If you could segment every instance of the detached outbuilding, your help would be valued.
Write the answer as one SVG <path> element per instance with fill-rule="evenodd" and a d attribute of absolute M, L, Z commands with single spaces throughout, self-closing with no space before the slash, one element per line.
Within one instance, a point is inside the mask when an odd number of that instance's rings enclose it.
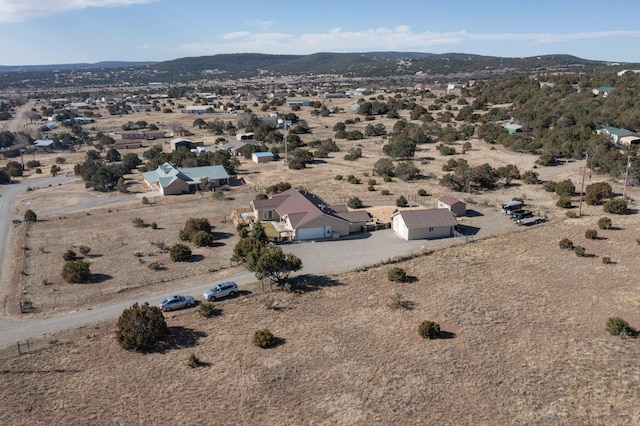
<path fill-rule="evenodd" d="M 466 203 L 458 200 L 452 197 L 446 196 L 442 196 L 437 201 L 437 209 L 447 209 L 452 212 L 455 217 L 462 217 L 466 215 Z"/>
<path fill-rule="evenodd" d="M 417 210 L 405 210 L 397 212 L 392 215 L 392 230 L 401 237 L 406 240 L 447 238 L 453 236 L 454 229 L 457 224 L 456 220 L 452 213 L 447 209 L 421 209 Z"/>
<path fill-rule="evenodd" d="M 270 162 L 274 160 L 274 156 L 272 152 L 268 151 L 266 152 L 256 152 L 252 153 L 252 161 L 256 163 L 263 163 Z"/>

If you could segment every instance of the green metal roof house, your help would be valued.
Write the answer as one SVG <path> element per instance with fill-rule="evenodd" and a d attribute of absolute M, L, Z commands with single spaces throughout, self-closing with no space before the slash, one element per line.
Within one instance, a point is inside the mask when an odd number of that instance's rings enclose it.
<path fill-rule="evenodd" d="M 143 173 L 144 180 L 150 188 L 160 191 L 164 195 L 177 195 L 185 193 L 194 193 L 198 187 L 202 178 L 206 178 L 215 186 L 220 186 L 228 183 L 230 177 L 223 166 L 209 166 L 178 169 L 167 162 L 158 166 L 157 170 Z"/>
<path fill-rule="evenodd" d="M 523 125 L 520 125 L 512 123 L 507 123 L 502 126 L 508 131 L 508 134 L 513 134 L 518 132 L 522 132 Z"/>

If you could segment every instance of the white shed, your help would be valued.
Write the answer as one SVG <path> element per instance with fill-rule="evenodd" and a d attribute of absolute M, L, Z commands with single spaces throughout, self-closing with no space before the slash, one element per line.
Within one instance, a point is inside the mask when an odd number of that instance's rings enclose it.
<path fill-rule="evenodd" d="M 427 239 L 431 239 L 451 237 L 457 223 L 455 218 L 449 209 L 420 209 L 418 210 L 405 210 L 397 212 L 392 215 L 392 230 L 401 237 L 406 240 Z"/>

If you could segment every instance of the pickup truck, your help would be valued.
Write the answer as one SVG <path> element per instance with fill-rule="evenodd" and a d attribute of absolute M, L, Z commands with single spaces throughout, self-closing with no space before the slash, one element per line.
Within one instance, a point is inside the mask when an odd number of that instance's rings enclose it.
<path fill-rule="evenodd" d="M 529 217 L 516 220 L 516 224 L 519 225 L 530 226 L 532 225 L 541 223 L 546 221 L 547 219 L 546 217 L 538 216 L 531 216 L 533 217 Z"/>

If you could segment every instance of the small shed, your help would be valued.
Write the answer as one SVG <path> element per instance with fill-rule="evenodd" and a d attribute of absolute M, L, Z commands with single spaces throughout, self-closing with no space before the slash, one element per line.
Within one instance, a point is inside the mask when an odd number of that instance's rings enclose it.
<path fill-rule="evenodd" d="M 270 162 L 274 160 L 274 156 L 272 152 L 268 151 L 266 152 L 254 152 L 252 155 L 252 161 L 256 163 L 261 163 Z"/>
<path fill-rule="evenodd" d="M 392 215 L 392 230 L 401 237 L 406 240 L 427 239 L 431 239 L 451 237 L 457 223 L 455 218 L 451 212 L 447 209 L 420 209 L 416 210 L 405 210 L 397 212 Z"/>
<path fill-rule="evenodd" d="M 437 209 L 448 209 L 456 217 L 462 217 L 466 215 L 466 203 L 458 200 L 452 197 L 446 196 L 442 196 L 437 201 Z"/>
<path fill-rule="evenodd" d="M 188 139 L 184 138 L 175 138 L 170 141 L 171 150 L 176 151 L 179 147 L 183 146 L 187 148 L 189 150 L 195 147 L 195 143 L 192 141 Z"/>

